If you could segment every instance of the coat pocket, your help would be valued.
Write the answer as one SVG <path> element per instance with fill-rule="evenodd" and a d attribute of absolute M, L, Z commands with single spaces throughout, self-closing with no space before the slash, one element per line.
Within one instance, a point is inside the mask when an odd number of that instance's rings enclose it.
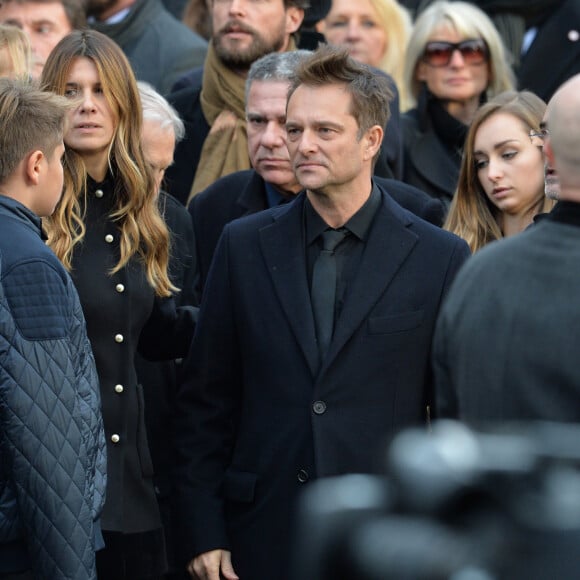
<path fill-rule="evenodd" d="M 387 334 L 408 331 L 420 326 L 424 318 L 424 310 L 409 312 L 390 316 L 370 317 L 368 321 L 368 330 L 369 334 Z"/>
<path fill-rule="evenodd" d="M 230 469 L 225 474 L 223 485 L 223 495 L 226 500 L 247 503 L 254 501 L 256 482 L 257 484 L 257 474 Z"/>

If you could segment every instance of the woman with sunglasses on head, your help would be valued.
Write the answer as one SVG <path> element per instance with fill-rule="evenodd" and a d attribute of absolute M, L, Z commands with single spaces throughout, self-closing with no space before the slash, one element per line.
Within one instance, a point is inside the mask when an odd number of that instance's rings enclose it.
<path fill-rule="evenodd" d="M 444 228 L 458 235 L 467 241 L 472 251 L 476 252 L 489 242 L 521 232 L 531 224 L 535 215 L 551 211 L 555 201 L 545 196 L 544 179 L 543 133 L 541 127 L 546 104 L 533 93 L 508 91 L 497 96 L 481 107 L 477 112 L 469 130 L 465 144 L 458 185 Z"/>
<path fill-rule="evenodd" d="M 403 180 L 442 200 L 449 206 L 456 187 L 463 145 L 468 127 L 479 106 L 488 99 L 499 93 L 513 88 L 513 76 L 499 33 L 484 12 L 468 2 L 442 0 L 432 4 L 418 16 L 407 49 L 407 59 L 405 67 L 405 80 L 408 95 L 416 102 L 416 106 L 401 117 L 404 145 L 404 165 Z"/>
<path fill-rule="evenodd" d="M 187 353 L 194 326 L 194 310 L 187 307 L 176 308 L 172 295 L 176 290 L 168 276 L 169 234 L 158 209 L 154 180 L 141 148 L 142 111 L 136 81 L 128 61 L 119 47 L 106 36 L 94 31 L 74 31 L 59 42 L 50 55 L 43 70 L 42 83 L 45 89 L 68 97 L 76 103 L 69 116 L 69 127 L 64 137 L 65 146 L 63 195 L 52 217 L 47 223 L 48 243 L 71 273 L 80 297 L 99 375 L 103 416 L 107 443 L 107 485 L 105 506 L 101 521 L 106 548 L 97 553 L 97 573 L 102 580 L 160 578 L 166 567 L 163 531 L 153 483 L 152 465 L 145 433 L 143 391 L 137 380 L 134 359 L 137 350 L 149 358 L 177 358 Z"/>

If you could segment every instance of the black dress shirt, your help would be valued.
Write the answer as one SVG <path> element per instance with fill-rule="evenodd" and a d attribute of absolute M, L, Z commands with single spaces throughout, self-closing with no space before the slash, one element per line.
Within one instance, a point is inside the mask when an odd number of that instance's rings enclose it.
<path fill-rule="evenodd" d="M 335 253 L 337 265 L 337 283 L 335 313 L 335 322 L 339 317 L 350 286 L 361 260 L 372 222 L 381 203 L 381 195 L 374 182 L 371 193 L 365 204 L 338 230 L 346 230 L 347 234 L 343 242 L 336 248 Z M 307 197 L 304 206 L 304 225 L 303 229 L 309 287 L 312 285 L 312 275 L 314 264 L 322 249 L 322 241 L 321 234 L 330 227 L 316 211 Z"/>

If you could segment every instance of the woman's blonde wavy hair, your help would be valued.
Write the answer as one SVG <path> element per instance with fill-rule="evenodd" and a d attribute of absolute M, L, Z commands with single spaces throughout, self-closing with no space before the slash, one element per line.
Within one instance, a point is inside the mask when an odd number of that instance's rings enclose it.
<path fill-rule="evenodd" d="M 115 207 L 111 216 L 120 229 L 120 259 L 109 274 L 113 274 L 121 269 L 136 255 L 144 265 L 147 279 L 158 296 L 169 296 L 175 289 L 168 276 L 169 235 L 166 225 L 159 212 L 152 175 L 144 159 L 140 143 L 142 124 L 142 110 L 135 78 L 128 60 L 115 42 L 97 31 L 79 30 L 71 33 L 61 40 L 51 53 L 44 67 L 41 80 L 42 89 L 64 95 L 69 73 L 76 58 L 85 57 L 91 60 L 96 66 L 104 94 L 116 118 L 116 128 L 109 150 L 109 167 L 115 178 Z M 67 146 L 64 158 L 65 177 L 63 195 L 53 215 L 46 222 L 48 243 L 67 269 L 71 269 L 75 246 L 83 241 L 86 231 L 84 220 L 87 190 L 87 171 L 81 155 Z"/>

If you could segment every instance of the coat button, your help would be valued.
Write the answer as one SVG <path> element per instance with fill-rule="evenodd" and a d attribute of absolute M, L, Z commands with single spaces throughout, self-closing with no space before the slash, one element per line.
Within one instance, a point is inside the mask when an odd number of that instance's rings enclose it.
<path fill-rule="evenodd" d="M 105 237 L 105 241 L 108 243 L 112 243 L 114 239 L 113 235 L 109 234 L 108 233 Z"/>
<path fill-rule="evenodd" d="M 124 340 L 124 338 L 122 334 L 116 334 L 115 337 L 115 341 L 118 343 L 122 343 Z"/>
<path fill-rule="evenodd" d="M 303 469 L 301 469 L 297 474 L 297 476 L 298 482 L 302 483 L 306 483 L 309 479 L 309 475 L 307 471 Z"/>
<path fill-rule="evenodd" d="M 116 384 L 114 388 L 115 392 L 120 394 L 121 393 L 125 390 L 124 389 L 123 385 L 119 384 Z"/>
<path fill-rule="evenodd" d="M 323 401 L 315 401 L 313 404 L 313 410 L 315 414 L 320 415 L 324 414 L 326 411 L 326 403 Z"/>
<path fill-rule="evenodd" d="M 103 190 L 99 189 L 97 189 L 94 194 L 98 198 L 102 198 L 104 194 Z"/>
<path fill-rule="evenodd" d="M 118 293 L 123 293 L 125 289 L 125 286 L 122 284 L 117 284 L 115 288 Z"/>
<path fill-rule="evenodd" d="M 111 437 L 111 439 L 112 443 L 116 444 L 117 443 L 120 441 L 120 436 L 117 434 L 113 434 Z"/>

